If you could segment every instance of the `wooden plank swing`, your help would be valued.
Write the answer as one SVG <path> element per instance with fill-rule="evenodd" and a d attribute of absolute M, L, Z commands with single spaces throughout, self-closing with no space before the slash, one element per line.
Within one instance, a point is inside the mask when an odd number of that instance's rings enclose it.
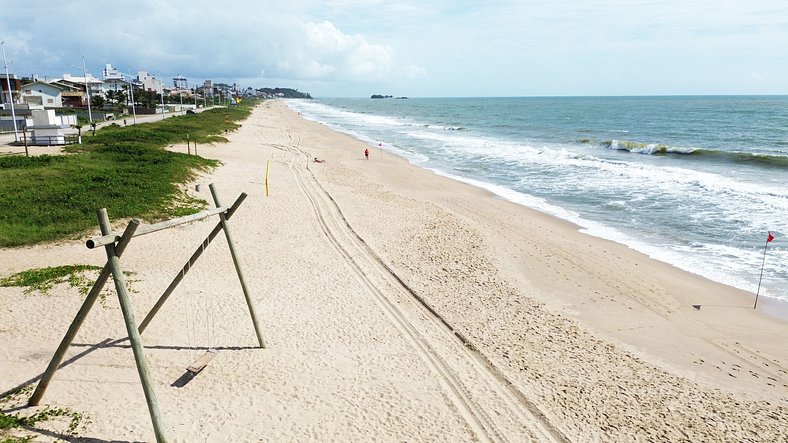
<path fill-rule="evenodd" d="M 248 195 L 243 192 L 229 208 L 221 206 L 214 184 L 209 185 L 216 208 L 195 214 L 141 227 L 139 220 L 132 220 L 121 235 L 112 232 L 110 221 L 105 208 L 99 210 L 97 216 L 102 236 L 88 240 L 86 246 L 91 249 L 104 245 L 107 256 L 107 261 L 52 358 L 28 403 L 29 407 L 39 404 L 55 372 L 60 366 L 66 353 L 110 275 L 112 275 L 119 299 L 124 320 L 151 418 L 157 442 L 165 442 L 164 425 L 150 378 L 148 366 L 140 336 L 177 286 L 210 243 L 220 231 L 224 232 L 237 274 L 239 278 L 258 342 L 260 348 L 266 348 L 255 311 L 235 249 L 228 223 L 229 220 Z M 137 327 L 120 262 L 120 258 L 132 238 L 209 217 L 214 215 L 219 215 L 220 220 L 178 273 L 140 325 Z M 217 353 L 213 349 L 186 368 L 188 372 L 195 375 L 204 369 Z"/>

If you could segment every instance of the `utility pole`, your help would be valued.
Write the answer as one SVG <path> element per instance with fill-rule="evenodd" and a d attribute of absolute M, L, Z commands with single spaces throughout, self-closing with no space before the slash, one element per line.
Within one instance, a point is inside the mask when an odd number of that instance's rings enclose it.
<path fill-rule="evenodd" d="M 0 44 L 2 48 L 3 58 L 4 64 L 9 95 L 11 107 L 13 124 L 14 130 L 15 142 L 19 142 L 17 125 L 16 121 L 14 103 L 13 95 L 13 91 L 11 90 L 10 79 L 4 46 L 4 40 Z"/>

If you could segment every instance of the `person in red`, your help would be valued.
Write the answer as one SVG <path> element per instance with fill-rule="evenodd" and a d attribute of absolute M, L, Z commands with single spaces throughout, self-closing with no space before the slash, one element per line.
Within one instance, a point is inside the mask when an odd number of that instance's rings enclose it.
<path fill-rule="evenodd" d="M 369 148 L 365 149 L 364 154 L 366 159 L 368 160 L 369 158 L 369 151 L 368 149 Z"/>

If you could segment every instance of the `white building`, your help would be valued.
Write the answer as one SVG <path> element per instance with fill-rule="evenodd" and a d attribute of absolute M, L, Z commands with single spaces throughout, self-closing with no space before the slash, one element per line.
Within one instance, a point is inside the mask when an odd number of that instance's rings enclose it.
<path fill-rule="evenodd" d="M 181 75 L 180 75 L 173 77 L 173 83 L 174 87 L 176 90 L 180 90 L 187 89 L 188 87 L 188 82 L 187 78 Z"/>
<path fill-rule="evenodd" d="M 105 85 L 106 91 L 122 91 L 128 88 L 129 81 L 124 79 L 122 73 L 115 68 L 110 64 L 106 64 L 103 70 L 103 77 Z"/>
<path fill-rule="evenodd" d="M 106 64 L 103 70 L 103 76 L 104 80 L 118 79 L 122 80 L 124 75 L 110 64 Z"/>
<path fill-rule="evenodd" d="M 105 82 L 95 77 L 91 73 L 87 73 L 87 76 L 74 76 L 69 73 L 64 73 L 62 79 L 57 79 L 52 81 L 74 85 L 79 85 L 84 90 L 86 84 L 89 94 L 92 95 L 98 95 L 105 96 L 107 89 Z"/>
<path fill-rule="evenodd" d="M 161 81 L 152 76 L 146 71 L 139 71 L 138 74 L 137 79 L 142 85 L 142 89 L 155 92 L 159 94 L 163 94 L 163 85 Z"/>

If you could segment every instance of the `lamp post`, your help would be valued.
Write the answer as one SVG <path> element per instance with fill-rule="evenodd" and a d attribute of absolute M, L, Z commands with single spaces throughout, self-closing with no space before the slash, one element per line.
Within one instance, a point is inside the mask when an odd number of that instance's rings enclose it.
<path fill-rule="evenodd" d="M 125 74 L 121 73 L 121 75 L 126 75 L 129 79 L 128 84 L 129 82 L 129 89 L 131 102 L 132 106 L 133 116 L 133 121 L 135 125 L 137 123 L 136 119 L 135 100 L 134 102 L 133 88 L 132 77 L 130 74 L 130 68 L 127 67 L 129 74 Z"/>
<path fill-rule="evenodd" d="M 10 79 L 6 57 L 4 47 L 4 40 L 0 44 L 2 48 L 3 58 L 9 95 L 11 107 L 13 124 L 14 130 L 15 142 L 19 142 L 17 125 L 16 122 L 14 103 L 13 96 L 13 91 L 11 90 Z"/>
<path fill-rule="evenodd" d="M 161 109 L 162 108 L 161 113 L 162 111 L 162 121 L 165 117 L 164 115 L 165 111 L 164 102 L 164 97 L 163 93 L 164 91 L 163 84 L 160 79 L 159 81 L 160 85 Z"/>
<path fill-rule="evenodd" d="M 83 64 L 84 80 L 86 90 L 88 106 L 89 120 L 89 121 L 92 126 L 93 120 L 92 121 L 91 103 L 90 90 L 89 88 L 87 76 L 87 72 L 85 62 L 85 58 L 83 55 L 82 60 Z"/>

